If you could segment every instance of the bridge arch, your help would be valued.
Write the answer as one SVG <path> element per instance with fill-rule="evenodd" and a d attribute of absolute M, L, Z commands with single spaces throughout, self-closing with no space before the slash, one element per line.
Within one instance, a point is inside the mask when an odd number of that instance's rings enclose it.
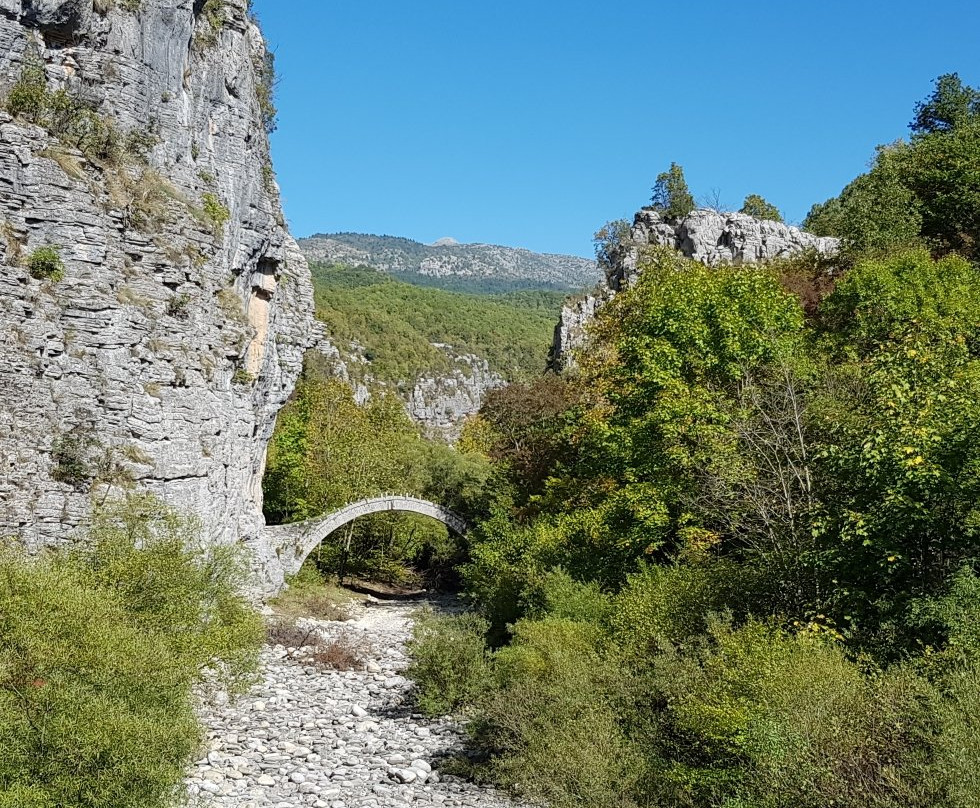
<path fill-rule="evenodd" d="M 469 525 L 463 518 L 451 510 L 430 501 L 406 495 L 388 494 L 380 496 L 367 498 L 349 504 L 325 516 L 317 517 L 297 523 L 265 529 L 274 538 L 277 554 L 286 574 L 295 574 L 313 550 L 331 533 L 360 517 L 381 512 L 402 512 L 415 513 L 436 519 L 461 536 L 466 534 Z"/>

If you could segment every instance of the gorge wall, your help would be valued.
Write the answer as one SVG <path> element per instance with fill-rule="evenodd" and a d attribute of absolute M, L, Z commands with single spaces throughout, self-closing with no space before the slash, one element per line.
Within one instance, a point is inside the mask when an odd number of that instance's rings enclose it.
<path fill-rule="evenodd" d="M 724 264 L 752 264 L 814 250 L 825 255 L 838 252 L 838 239 L 816 236 L 781 222 L 762 220 L 740 213 L 725 213 L 709 209 L 697 209 L 678 221 L 668 220 L 653 208 L 643 208 L 635 216 L 632 225 L 619 241 L 610 248 L 605 282 L 593 292 L 575 299 L 564 306 L 557 324 L 551 354 L 551 365 L 559 370 L 574 364 L 573 351 L 583 344 L 587 336 L 587 326 L 603 302 L 628 285 L 637 273 L 643 248 L 662 246 L 674 249 L 687 257 L 709 266 Z"/>
<path fill-rule="evenodd" d="M 90 515 L 92 503 L 127 487 L 140 487 L 200 518 L 207 542 L 242 542 L 253 550 L 268 589 L 282 579 L 274 548 L 262 538 L 261 486 L 266 448 L 278 411 L 293 388 L 312 337 L 312 291 L 306 261 L 285 228 L 268 152 L 270 72 L 265 43 L 243 0 L 0 0 L 0 84 L 12 115 L 0 112 L 0 333 L 0 536 L 16 536 L 32 549 L 69 540 Z M 64 269 L 51 272 L 51 251 L 56 249 Z"/>

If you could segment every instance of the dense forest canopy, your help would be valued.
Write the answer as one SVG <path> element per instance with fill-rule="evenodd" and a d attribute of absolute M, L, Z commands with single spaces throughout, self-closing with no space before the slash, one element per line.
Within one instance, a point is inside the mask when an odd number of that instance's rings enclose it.
<path fill-rule="evenodd" d="M 317 317 L 326 325 L 332 340 L 344 350 L 352 343 L 359 345 L 370 366 L 364 370 L 380 381 L 413 385 L 417 377 L 451 371 L 456 365 L 441 345 L 448 345 L 454 354 L 472 354 L 487 360 L 491 369 L 510 381 L 541 373 L 545 365 L 556 317 L 566 293 L 541 290 L 512 291 L 499 294 L 473 294 L 422 287 L 398 280 L 372 269 L 313 264 L 313 274 Z"/>

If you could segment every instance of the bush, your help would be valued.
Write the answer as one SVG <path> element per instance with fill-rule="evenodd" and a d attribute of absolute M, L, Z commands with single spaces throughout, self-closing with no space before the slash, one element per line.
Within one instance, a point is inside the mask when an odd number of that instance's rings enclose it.
<path fill-rule="evenodd" d="M 0 806 L 71 806 L 78 808 L 165 808 L 180 795 L 185 768 L 201 742 L 192 695 L 193 686 L 245 683 L 256 662 L 260 622 L 233 589 L 241 570 L 225 553 L 192 549 L 197 538 L 192 525 L 145 496 L 130 498 L 99 513 L 83 549 L 31 559 L 7 550 L 0 555 L 0 764 Z"/>
<path fill-rule="evenodd" d="M 840 647 L 817 632 L 806 631 L 794 636 L 752 620 L 739 630 L 717 621 L 710 626 L 710 641 L 685 652 L 667 653 L 656 662 L 654 682 L 667 708 L 659 735 L 665 757 L 673 763 L 662 772 L 659 796 L 675 803 L 701 805 L 797 806 L 804 808 L 889 806 L 894 808 L 934 804 L 917 779 L 928 750 L 930 692 L 924 681 L 904 672 L 870 677 L 846 657 Z"/>
<path fill-rule="evenodd" d="M 27 267 L 31 276 L 37 279 L 57 282 L 63 279 L 65 268 L 57 247 L 39 247 L 33 251 L 27 260 Z"/>
<path fill-rule="evenodd" d="M 208 224 L 215 235 L 220 237 L 223 234 L 225 226 L 230 218 L 230 211 L 214 193 L 207 192 L 202 195 L 202 206 L 203 218 Z"/>
<path fill-rule="evenodd" d="M 412 661 L 405 675 L 415 682 L 415 695 L 419 706 L 426 714 L 434 716 L 452 713 L 472 703 L 478 695 L 484 691 L 488 682 L 488 661 L 485 638 L 489 623 L 475 615 L 439 616 L 429 612 L 424 612 L 416 618 L 408 648 Z"/>
<path fill-rule="evenodd" d="M 495 688 L 484 701 L 482 712 L 472 726 L 477 750 L 488 759 L 487 772 L 498 782 L 526 796 L 557 808 L 580 806 L 599 808 L 634 805 L 630 797 L 641 774 L 641 761 L 618 722 L 615 698 L 621 687 L 618 664 L 603 655 L 600 632 L 585 624 L 557 618 L 520 621 L 514 628 L 513 644 L 497 652 L 494 659 Z"/>
<path fill-rule="evenodd" d="M 6 100 L 6 110 L 12 116 L 21 118 L 35 124 L 43 124 L 48 107 L 48 95 L 44 67 L 38 56 L 33 58 L 29 56 L 26 60 L 19 79 L 11 89 Z"/>
<path fill-rule="evenodd" d="M 980 803 L 980 769 L 976 763 L 980 758 L 980 667 L 976 663 L 962 667 L 943 682 L 947 697 L 938 704 L 936 713 L 939 729 L 935 745 L 935 755 L 930 770 L 930 776 L 945 787 L 951 808 L 976 808 Z"/>
<path fill-rule="evenodd" d="M 182 778 L 185 764 L 200 742 L 190 695 L 190 671 L 173 654 L 165 637 L 135 625 L 121 597 L 108 589 L 90 586 L 78 569 L 64 563 L 48 565 L 7 555 L 0 563 L 0 749 L 0 790 L 12 806 L 61 805 L 123 808 L 168 805 Z M 33 798 L 21 803 L 10 795 L 25 792 Z"/>

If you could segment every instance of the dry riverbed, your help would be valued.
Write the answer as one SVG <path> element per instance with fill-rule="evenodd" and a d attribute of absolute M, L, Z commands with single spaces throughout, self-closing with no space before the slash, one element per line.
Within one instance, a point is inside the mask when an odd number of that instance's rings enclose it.
<path fill-rule="evenodd" d="M 191 771 L 186 784 L 192 801 L 221 808 L 299 807 L 334 808 L 421 806 L 500 808 L 513 805 L 504 794 L 438 772 L 439 761 L 461 749 L 460 726 L 449 719 L 430 720 L 412 713 L 408 695 L 411 684 L 400 673 L 408 663 L 403 647 L 410 634 L 412 613 L 422 605 L 417 602 L 383 602 L 370 600 L 352 607 L 353 619 L 346 621 L 299 620 L 304 629 L 316 629 L 327 645 L 337 640 L 336 648 L 358 648 L 365 662 L 359 670 L 341 671 L 305 660 L 280 645 L 263 649 L 261 681 L 245 696 L 231 702 L 219 696 L 201 708 L 207 732 L 207 754 Z"/>

